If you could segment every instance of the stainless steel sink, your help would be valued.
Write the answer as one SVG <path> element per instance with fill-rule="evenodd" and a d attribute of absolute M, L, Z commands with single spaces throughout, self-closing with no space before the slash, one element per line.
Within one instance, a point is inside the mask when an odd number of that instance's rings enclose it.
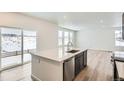
<path fill-rule="evenodd" d="M 67 53 L 75 53 L 79 51 L 80 50 L 71 50 L 67 51 Z"/>

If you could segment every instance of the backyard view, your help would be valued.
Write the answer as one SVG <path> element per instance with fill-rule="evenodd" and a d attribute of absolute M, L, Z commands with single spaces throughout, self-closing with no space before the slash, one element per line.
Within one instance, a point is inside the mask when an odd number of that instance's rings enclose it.
<path fill-rule="evenodd" d="M 31 58 L 30 51 L 32 51 L 36 49 L 36 32 L 34 31 L 26 30 L 11 28 L 1 28 L 1 46 L 2 44 L 1 49 L 1 68 L 4 68 L 16 65 L 22 64 L 23 61 L 23 63 L 30 62 Z M 22 32 L 23 30 L 23 34 Z"/>

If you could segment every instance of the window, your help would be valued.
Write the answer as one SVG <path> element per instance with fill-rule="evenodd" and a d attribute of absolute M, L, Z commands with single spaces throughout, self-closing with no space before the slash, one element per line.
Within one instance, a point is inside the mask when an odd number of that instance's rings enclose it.
<path fill-rule="evenodd" d="M 124 40 L 122 40 L 122 31 L 120 30 L 116 30 L 115 33 L 115 46 L 119 47 L 120 45 L 120 47 L 123 46 L 124 46 Z"/>
<path fill-rule="evenodd" d="M 62 29 L 58 31 L 58 44 L 59 48 L 65 50 L 63 51 L 67 51 L 67 45 L 69 41 L 73 43 L 74 46 L 74 33 L 76 32 L 69 30 L 64 30 Z"/>
<path fill-rule="evenodd" d="M 59 34 L 58 39 L 58 45 L 61 46 L 62 46 L 63 40 L 62 41 L 63 35 L 63 31 L 59 31 L 59 32 L 58 36 Z"/>
<path fill-rule="evenodd" d="M 66 32 L 65 30 L 64 35 L 64 45 L 66 46 L 68 44 L 69 40 L 69 32 Z"/>

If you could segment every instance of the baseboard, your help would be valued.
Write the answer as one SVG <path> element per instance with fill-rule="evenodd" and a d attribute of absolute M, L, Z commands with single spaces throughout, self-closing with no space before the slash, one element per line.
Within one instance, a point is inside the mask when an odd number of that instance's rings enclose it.
<path fill-rule="evenodd" d="M 89 50 L 100 51 L 109 52 L 113 52 L 111 50 L 107 50 L 97 49 L 87 49 Z"/>
<path fill-rule="evenodd" d="M 32 74 L 31 73 L 31 78 L 35 81 L 41 81 L 39 78 Z"/>

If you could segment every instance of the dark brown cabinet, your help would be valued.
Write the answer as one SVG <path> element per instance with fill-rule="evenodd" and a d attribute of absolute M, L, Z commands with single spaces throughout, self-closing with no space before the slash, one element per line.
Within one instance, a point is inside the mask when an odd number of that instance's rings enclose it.
<path fill-rule="evenodd" d="M 84 59 L 83 58 L 84 61 L 84 67 L 88 66 L 87 65 L 87 50 L 86 50 L 83 52 L 84 56 L 83 55 Z"/>
<path fill-rule="evenodd" d="M 87 50 L 75 56 L 75 76 L 77 76 L 81 70 L 85 68 L 87 65 Z"/>
<path fill-rule="evenodd" d="M 81 67 L 80 66 L 80 58 L 79 57 L 75 57 L 75 76 L 77 76 L 77 75 L 80 71 Z"/>

